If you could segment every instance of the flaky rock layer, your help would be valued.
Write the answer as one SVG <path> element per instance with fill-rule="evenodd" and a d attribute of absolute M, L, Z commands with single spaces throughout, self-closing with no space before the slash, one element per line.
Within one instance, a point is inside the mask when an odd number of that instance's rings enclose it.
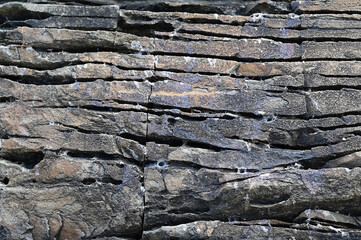
<path fill-rule="evenodd" d="M 301 1 L 282 0 L 172 1 L 140 1 L 96 0 L 76 1 L 29 0 L 25 1 L 1 1 L 0 6 L 0 240 L 31 239 L 340 239 L 361 239 L 361 23 L 361 2 L 357 0 Z"/>

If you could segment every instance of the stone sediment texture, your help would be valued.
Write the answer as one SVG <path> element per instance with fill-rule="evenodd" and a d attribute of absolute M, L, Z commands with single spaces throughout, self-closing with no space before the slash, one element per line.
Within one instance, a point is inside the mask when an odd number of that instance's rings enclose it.
<path fill-rule="evenodd" d="M 0 6 L 0 239 L 294 239 L 361 239 L 361 0 L 322 0 L 292 1 L 288 0 L 206 1 L 115 1 L 111 0 L 61 1 L 30 0 L 21 2 L 3 1 Z"/>

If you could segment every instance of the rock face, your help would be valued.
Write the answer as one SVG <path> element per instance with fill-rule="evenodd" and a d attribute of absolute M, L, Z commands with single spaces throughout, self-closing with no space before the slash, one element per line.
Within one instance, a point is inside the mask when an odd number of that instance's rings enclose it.
<path fill-rule="evenodd" d="M 30 0 L 26 1 L 1 1 L 0 6 L 0 240 L 37 239 L 294 239 L 361 239 L 361 2 L 356 0 L 302 1 L 281 0 L 213 1 L 129 1 L 105 0 L 65 1 Z"/>

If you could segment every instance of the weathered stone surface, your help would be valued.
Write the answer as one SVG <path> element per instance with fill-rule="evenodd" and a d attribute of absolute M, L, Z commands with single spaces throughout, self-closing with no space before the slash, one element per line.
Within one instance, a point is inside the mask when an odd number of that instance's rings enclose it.
<path fill-rule="evenodd" d="M 193 88 L 225 89 L 232 90 L 230 89 L 235 89 L 242 90 L 240 89 L 268 90 L 280 91 L 285 90 L 285 87 L 303 87 L 305 83 L 305 76 L 301 74 L 294 76 L 289 75 L 272 77 L 261 80 L 257 80 L 246 77 L 244 78 L 237 78 L 228 76 L 212 75 L 199 74 L 189 73 L 183 73 L 164 71 L 157 71 L 153 74 L 157 77 L 166 80 L 170 80 L 192 85 Z M 317 84 L 327 85 L 319 80 L 314 84 L 319 83 Z M 329 78 L 325 79 L 321 79 L 326 82 Z M 314 76 L 310 81 L 315 78 Z M 345 85 L 347 84 L 345 80 Z M 356 82 L 357 80 L 353 81 Z"/>
<path fill-rule="evenodd" d="M 358 0 L 332 0 L 328 1 L 302 0 L 300 1 L 294 1 L 293 4 L 295 8 L 296 6 L 296 10 L 303 12 L 331 12 L 329 11 L 336 12 L 360 12 L 361 10 L 360 4 L 361 2 Z"/>
<path fill-rule="evenodd" d="M 361 17 L 361 15 L 359 14 L 303 14 L 299 16 L 304 16 L 302 19 L 301 23 L 301 27 L 304 28 L 310 28 L 331 29 L 343 29 L 347 28 L 358 29 L 360 28 L 359 21 Z"/>
<path fill-rule="evenodd" d="M 216 23 L 223 24 L 220 26 L 233 25 L 238 25 L 246 27 L 244 28 L 256 29 L 260 28 L 265 32 L 266 28 L 282 30 L 287 29 L 307 28 L 322 29 L 338 29 L 351 28 L 356 29 L 360 28 L 358 22 L 361 16 L 360 14 L 326 14 L 299 14 L 291 13 L 285 14 L 255 13 L 249 16 L 215 14 L 204 14 L 184 12 L 158 12 L 144 11 L 126 10 L 120 9 L 120 16 L 124 21 L 123 25 L 139 25 L 139 21 L 143 21 L 142 17 L 146 16 L 148 20 L 141 22 L 145 25 L 153 25 L 165 21 L 177 28 L 178 25 L 183 25 L 182 22 L 196 23 L 213 23 L 214 29 L 219 29 Z M 181 32 L 176 32 L 177 34 L 173 33 L 173 37 L 176 37 Z M 211 26 L 211 24 L 206 24 L 205 27 Z M 201 24 L 197 24 L 193 26 L 202 26 Z M 191 26 L 193 25 L 186 24 L 183 26 Z M 232 27 L 229 29 L 237 29 Z"/>
<path fill-rule="evenodd" d="M 0 3 L 0 240 L 75 239 L 361 239 L 361 184 L 361 120 L 360 65 L 361 13 L 358 1 L 302 1 L 282 0 L 216 1 L 168 0 L 125 1 L 111 0 L 59 1 L 45 0 L 13 1 L 7 0 Z"/>
<path fill-rule="evenodd" d="M 95 52 L 71 53 L 63 51 L 61 52 L 46 52 L 37 50 L 30 47 L 24 48 L 17 45 L 10 45 L 6 46 L 0 46 L 1 64 L 8 65 L 14 65 L 18 66 L 8 66 L 7 71 L 14 71 L 20 67 L 34 68 L 31 70 L 55 70 L 55 68 L 66 67 L 64 66 L 85 63 L 95 63 L 110 64 L 121 68 L 130 69 L 154 69 L 154 56 L 148 55 L 126 54 L 121 54 L 113 52 Z M 7 69 L 2 66 L 0 70 L 4 71 Z"/>
<path fill-rule="evenodd" d="M 267 115 L 253 119 L 234 116 L 230 119 L 214 117 L 205 120 L 199 119 L 198 121 L 184 117 L 175 117 L 167 115 L 159 116 L 149 115 L 148 136 L 154 139 L 160 138 L 173 140 L 184 143 L 193 142 L 201 143 L 216 148 L 244 150 L 255 149 L 261 148 L 262 151 L 271 152 L 278 149 L 266 149 L 272 146 L 283 146 L 289 148 L 310 148 L 332 144 L 347 142 L 357 135 L 360 130 L 359 126 L 360 122 L 359 118 L 352 119 L 353 115 L 339 119 L 335 118 L 323 118 L 320 122 L 315 121 L 293 120 L 282 118 L 278 118 L 272 115 Z M 253 142 L 261 144 L 254 146 Z M 295 151 L 301 154 L 306 153 L 302 152 Z M 341 152 L 335 151 L 335 154 Z M 346 125 L 342 124 L 347 121 Z M 282 151 L 287 152 L 284 148 Z M 294 156 L 289 157 L 294 159 Z"/>
<path fill-rule="evenodd" d="M 144 239 L 168 239 L 172 238 L 181 239 L 189 239 L 193 238 L 198 239 L 221 239 L 225 237 L 228 239 L 266 239 L 270 238 L 285 239 L 304 239 L 308 238 L 317 239 L 338 239 L 343 238 L 356 239 L 360 237 L 361 232 L 356 230 L 336 229 L 328 229 L 328 232 L 323 232 L 311 231 L 303 229 L 294 228 L 276 227 L 271 226 L 266 223 L 263 225 L 259 224 L 253 225 L 251 221 L 249 226 L 242 225 L 249 222 L 232 222 L 229 223 L 217 221 L 198 221 L 189 223 L 172 226 L 165 226 L 155 230 L 145 231 L 144 235 Z"/>
<path fill-rule="evenodd" d="M 10 164 L 0 159 L 0 164 L 4 170 L 0 171 L 1 176 L 5 175 L 10 180 L 7 186 L 1 186 L 1 228 L 6 229 L 4 239 L 43 239 L 50 238 L 71 239 L 90 238 L 96 236 L 110 234 L 138 234 L 141 230 L 141 220 L 143 212 L 143 200 L 140 179 L 141 175 L 140 170 L 136 167 L 116 161 L 98 161 L 65 157 L 49 156 L 34 169 L 30 170 L 15 164 Z"/>
<path fill-rule="evenodd" d="M 145 16 L 152 21 L 143 22 L 147 25 L 152 25 L 164 21 L 174 21 L 180 20 L 185 22 L 198 21 L 207 21 L 211 22 L 216 20 L 226 24 L 236 23 L 241 24 L 248 22 L 250 17 L 248 16 L 218 14 L 193 13 L 189 12 L 164 12 L 144 11 L 120 9 L 120 16 L 124 21 L 123 25 L 133 25 L 137 24 L 136 19 L 142 16 Z"/>
<path fill-rule="evenodd" d="M 150 98 L 150 102 L 159 105 L 172 106 L 180 108 L 186 108 L 205 109 L 221 111 L 243 112 L 263 115 L 267 114 L 271 115 L 275 113 L 281 115 L 301 115 L 306 113 L 306 104 L 304 95 L 290 93 L 280 94 L 273 94 L 255 90 L 221 90 L 191 88 L 191 85 L 169 81 L 167 82 L 158 82 L 154 84 L 152 94 Z"/>
<path fill-rule="evenodd" d="M 353 226 L 358 228 L 360 219 L 353 217 L 341 214 L 323 210 L 306 210 L 297 217 L 296 220 L 301 222 L 307 220 L 305 221 L 314 222 L 323 222 L 334 223 L 337 227 L 342 226 L 342 225 L 346 227 L 350 225 L 354 225 Z"/>
<path fill-rule="evenodd" d="M 359 167 L 361 166 L 361 154 L 360 152 L 356 152 L 346 156 L 335 159 L 330 161 L 326 163 L 325 167 L 346 167 L 350 168 Z"/>
<path fill-rule="evenodd" d="M 39 14 L 54 16 L 89 17 L 96 17 L 117 18 L 119 7 L 115 6 L 92 6 L 86 5 L 81 6 L 73 5 L 38 4 L 30 3 L 14 2 L 11 2 L 0 5 L 0 11 L 2 14 L 2 16 L 13 17 L 24 17 L 20 14 L 26 14 L 29 16 Z M 32 2 L 31 0 L 27 2 Z"/>
<path fill-rule="evenodd" d="M 182 31 L 189 33 L 200 33 L 204 35 L 210 35 L 228 37 L 236 38 L 245 37 L 256 37 L 284 39 L 323 39 L 328 38 L 353 39 L 357 40 L 361 38 L 361 33 L 360 29 L 347 29 L 334 29 L 331 25 L 329 29 L 321 28 L 310 28 L 303 30 L 297 30 L 295 29 L 282 27 L 278 28 L 270 28 L 263 26 L 255 26 L 249 25 L 241 26 L 237 26 L 222 24 L 214 24 L 183 23 L 179 29 Z M 261 19 L 260 17 L 257 17 L 256 20 Z"/>
<path fill-rule="evenodd" d="M 22 3 L 18 2 L 16 3 L 10 2 L 0 6 L 0 12 L 5 21 L 0 21 L 3 27 L 14 27 L 23 25 L 40 28 L 44 27 L 49 28 L 68 28 L 91 29 L 116 29 L 117 25 L 117 18 L 119 10 L 118 6 L 103 6 L 99 7 L 89 6 L 72 6 L 49 4 L 42 4 Z M 28 16 L 30 18 L 24 20 L 24 16 Z"/>
<path fill-rule="evenodd" d="M 302 57 L 304 59 L 358 59 L 360 54 L 360 43 L 358 42 L 303 42 L 302 47 L 304 51 Z"/>
<path fill-rule="evenodd" d="M 65 50 L 94 49 L 130 50 L 139 51 L 153 51 L 153 40 L 149 38 L 136 36 L 131 34 L 108 31 L 96 31 L 74 30 L 63 29 L 43 28 L 39 28 L 19 27 L 13 30 L 1 30 L 0 33 L 1 38 L 0 43 L 5 44 L 18 44 L 27 47 L 43 48 L 48 49 Z"/>
<path fill-rule="evenodd" d="M 153 72 L 149 70 L 124 70 L 112 65 L 102 64 L 98 64 L 88 63 L 90 64 L 68 66 L 59 68 L 52 70 L 36 70 L 25 68 L 20 68 L 12 66 L 6 66 L 0 65 L 0 77 L 6 77 L 15 79 L 20 82 L 38 84 L 46 84 L 53 83 L 51 84 L 73 83 L 79 81 L 94 81 L 98 79 L 102 79 L 110 81 L 113 80 L 134 80 L 136 81 L 149 79 L 153 76 Z"/>
<path fill-rule="evenodd" d="M 127 9 L 144 10 L 152 10 L 157 12 L 156 8 L 161 8 L 165 12 L 171 12 L 179 10 L 184 12 L 199 13 L 209 13 L 232 14 L 230 15 L 239 14 L 244 14 L 245 12 L 246 3 L 241 2 L 237 1 L 228 0 L 224 1 L 216 0 L 211 2 L 207 0 L 201 0 L 196 2 L 196 3 L 192 0 L 186 0 L 181 2 L 174 0 L 167 1 L 165 2 L 160 0 L 138 1 L 120 1 L 116 0 L 114 2 L 122 7 Z M 104 3 L 102 4 L 107 4 L 108 1 L 100 0 L 95 0 Z"/>
<path fill-rule="evenodd" d="M 309 150 L 282 150 L 269 148 L 266 146 L 258 146 L 254 144 L 245 142 L 239 142 L 239 151 L 229 150 L 223 150 L 217 151 L 193 147 L 188 147 L 187 144 L 180 147 L 170 147 L 164 144 L 147 143 L 147 150 L 148 152 L 147 159 L 156 162 L 163 161 L 169 164 L 175 163 L 194 164 L 197 166 L 214 169 L 224 169 L 237 172 L 244 171 L 258 171 L 264 169 L 270 169 L 279 166 L 287 165 L 291 166 L 299 161 L 312 159 L 313 153 Z M 227 161 L 221 160 L 222 159 L 227 159 Z M 265 161 L 260 159 L 268 159 Z"/>
<path fill-rule="evenodd" d="M 86 28 L 83 26 L 88 26 L 87 29 L 116 29 L 117 25 L 117 20 L 116 18 L 112 19 L 104 18 L 90 18 L 68 17 L 49 17 L 48 19 L 42 20 L 27 20 L 26 19 L 25 24 L 32 27 L 42 28 L 40 27 L 55 28 L 65 28 L 82 29 Z"/>
<path fill-rule="evenodd" d="M 72 84 L 56 85 L 44 85 L 22 84 L 6 79 L 0 78 L 0 98 L 12 98 L 12 99 L 31 103 L 35 107 L 77 107 L 83 106 L 111 108 L 116 108 L 128 103 L 133 104 L 135 109 L 141 107 L 139 104 L 144 104 L 148 103 L 148 99 L 151 91 L 149 82 L 140 82 L 142 83 L 127 81 L 112 81 L 110 82 L 98 79 L 98 80 L 90 82 L 77 82 Z"/>
<path fill-rule="evenodd" d="M 360 186 L 356 176 L 360 174 L 360 168 L 349 169 L 307 170 L 274 170 L 270 172 L 262 172 L 250 177 L 247 173 L 227 172 L 203 168 L 196 168 L 166 164 L 162 166 L 158 164 L 147 166 L 145 173 L 145 187 L 150 190 L 146 192 L 145 224 L 147 228 L 163 225 L 176 224 L 187 221 L 219 219 L 225 221 L 233 218 L 243 220 L 264 219 L 276 219 L 290 221 L 297 217 L 299 211 L 314 206 L 320 209 L 340 211 L 346 214 L 351 213 L 355 215 L 359 214 Z M 353 189 L 352 194 L 348 189 L 343 187 L 345 183 Z"/>
<path fill-rule="evenodd" d="M 292 59 L 300 57 L 300 50 L 298 44 L 293 44 L 277 42 L 267 39 L 257 39 L 255 40 L 251 39 L 247 40 L 247 39 L 223 42 L 219 41 L 207 42 L 193 42 L 175 41 L 156 39 L 155 42 L 155 51 L 160 52 L 173 53 L 189 55 L 202 55 L 224 57 L 233 57 L 241 59 Z M 216 64 L 215 60 L 212 59 L 215 63 Z"/>
<path fill-rule="evenodd" d="M 137 112 L 99 113 L 88 110 L 80 109 L 52 108 L 54 109 L 41 108 L 33 109 L 28 106 L 12 104 L 14 105 L 1 110 L 1 115 L 0 124 L 4 137 L 8 136 L 9 139 L 2 140 L 2 148 L 0 152 L 1 157 L 15 161 L 25 158 L 24 164 L 27 164 L 26 160 L 32 161 L 25 156 L 16 156 L 30 153 L 36 153 L 40 154 L 44 151 L 70 151 L 76 154 L 105 155 L 109 155 L 110 157 L 121 156 L 138 161 L 143 161 L 145 148 L 137 142 L 119 137 L 125 132 L 137 136 L 145 138 L 146 132 L 146 114 Z M 22 114 L 26 114 L 29 119 L 24 121 Z M 92 126 L 92 122 L 97 122 L 98 126 Z"/>
<path fill-rule="evenodd" d="M 161 55 L 156 57 L 155 61 L 155 65 L 156 69 L 167 70 L 173 70 L 187 72 L 205 73 L 209 72 L 211 73 L 228 74 L 232 74 L 237 66 L 239 62 L 228 60 L 216 59 L 208 58 L 192 57 L 184 56 L 186 57 L 174 56 L 165 56 Z"/>
<path fill-rule="evenodd" d="M 310 93 L 310 97 L 312 105 L 312 114 L 316 116 L 321 115 L 327 115 L 347 113 L 351 113 L 360 111 L 360 105 L 359 105 L 361 98 L 361 90 L 343 88 L 343 89 L 337 91 L 335 90 L 330 90 Z"/>

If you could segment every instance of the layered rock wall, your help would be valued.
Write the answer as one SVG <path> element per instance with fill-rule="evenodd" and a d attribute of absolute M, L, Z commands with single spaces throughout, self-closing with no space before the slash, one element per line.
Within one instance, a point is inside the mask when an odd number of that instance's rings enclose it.
<path fill-rule="evenodd" d="M 262 0 L 230 1 L 107 1 L 103 0 L 65 1 L 30 0 L 26 1 L 2 1 L 0 5 L 0 239 L 287 239 L 361 239 L 361 17 L 361 0 L 289 1 Z"/>

